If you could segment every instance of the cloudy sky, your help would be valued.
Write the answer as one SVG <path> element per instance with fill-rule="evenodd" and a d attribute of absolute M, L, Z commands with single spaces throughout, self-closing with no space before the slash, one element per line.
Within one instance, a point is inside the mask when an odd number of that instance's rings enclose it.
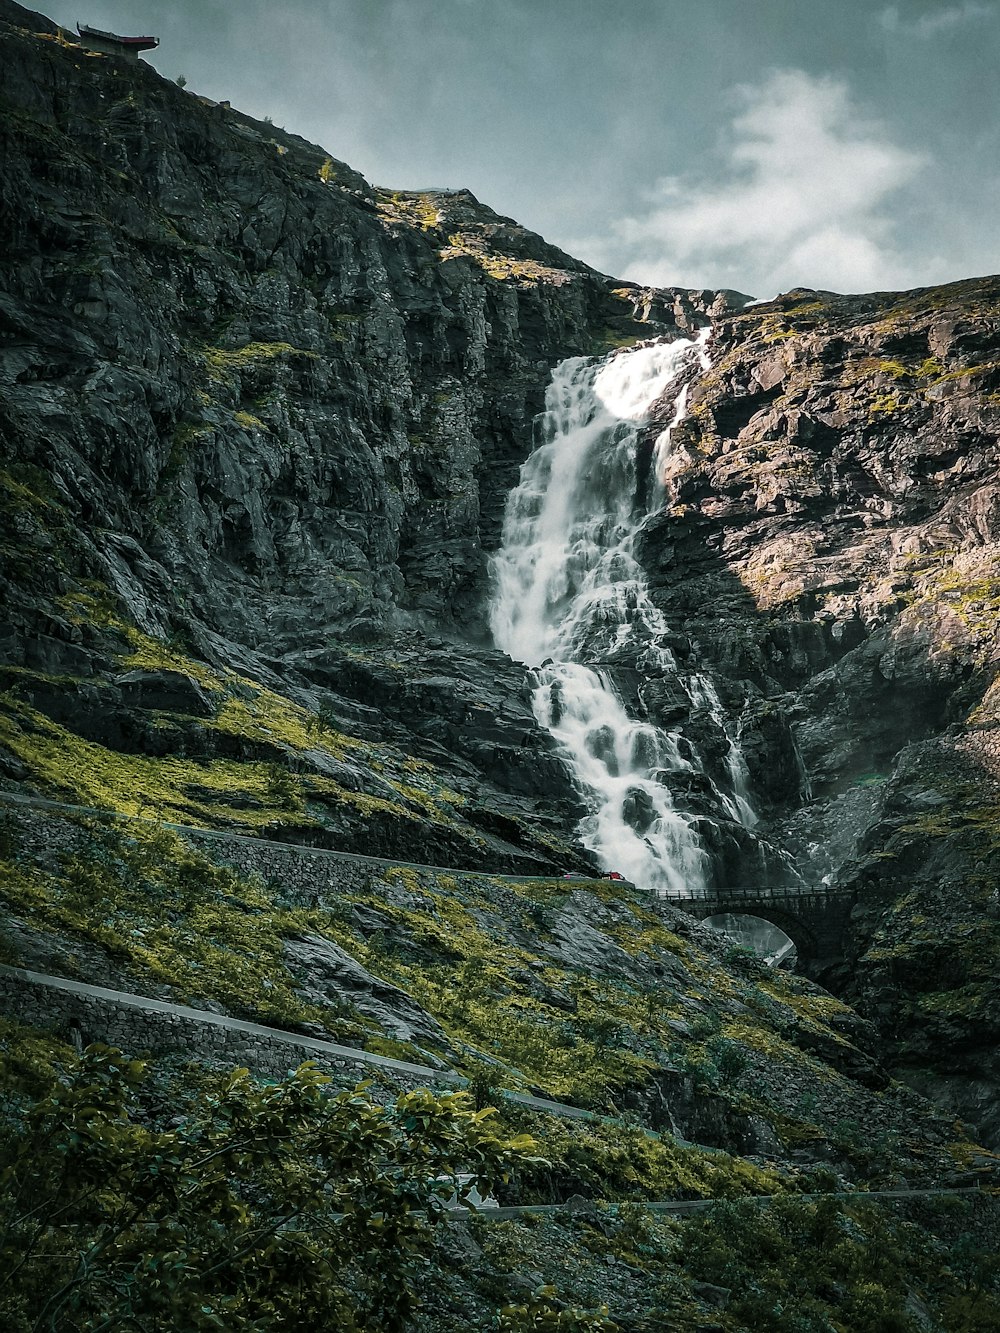
<path fill-rule="evenodd" d="M 911 287 L 1000 270 L 1000 102 L 1000 0 L 617 0 L 316 0 L 50 0 L 37 6 L 69 28 L 79 19 L 101 28 L 162 38 L 150 61 L 167 77 L 185 76 L 189 87 L 314 140 L 380 185 L 462 187 L 606 272 L 648 283 L 736 288 L 763 298 L 799 285 L 850 291 Z"/>

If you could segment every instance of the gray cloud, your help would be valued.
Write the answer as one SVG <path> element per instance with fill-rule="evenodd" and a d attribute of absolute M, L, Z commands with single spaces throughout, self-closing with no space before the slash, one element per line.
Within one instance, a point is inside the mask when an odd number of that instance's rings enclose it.
<path fill-rule="evenodd" d="M 997 4 L 978 0 L 840 0 L 833 6 L 795 0 L 629 0 L 618 7 L 592 0 L 159 0 L 42 0 L 47 12 L 71 29 L 77 18 L 114 31 L 156 33 L 163 41 L 150 61 L 168 77 L 185 74 L 189 87 L 313 139 L 381 185 L 459 185 L 608 272 L 757 290 L 797 283 L 851 288 L 930 283 L 1000 268 L 1000 112 L 995 93 L 1000 44 Z"/>
<path fill-rule="evenodd" d="M 615 249 L 623 244 L 631 258 L 625 276 L 656 284 L 674 281 L 693 286 L 741 280 L 762 296 L 799 284 L 852 291 L 890 285 L 905 278 L 887 206 L 892 196 L 925 166 L 924 156 L 894 144 L 879 124 L 869 122 L 852 102 L 846 84 L 830 77 L 812 77 L 800 70 L 780 70 L 735 91 L 737 106 L 714 178 L 666 177 L 650 193 L 646 210 L 615 223 Z"/>
<path fill-rule="evenodd" d="M 881 10 L 877 16 L 879 24 L 889 33 L 911 35 L 924 40 L 933 38 L 961 25 L 980 20 L 995 19 L 997 14 L 995 5 L 980 3 L 976 0 L 966 0 L 962 4 L 941 6 L 923 14 L 902 16 L 898 5 L 890 5 Z"/>

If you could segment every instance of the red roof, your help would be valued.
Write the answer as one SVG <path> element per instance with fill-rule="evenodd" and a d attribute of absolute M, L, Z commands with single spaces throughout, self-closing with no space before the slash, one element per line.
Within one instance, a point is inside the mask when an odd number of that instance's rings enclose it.
<path fill-rule="evenodd" d="M 159 45 L 159 38 L 147 36 L 123 36 L 84 25 L 77 22 L 77 31 L 81 37 L 98 37 L 125 46 L 143 49 L 152 49 Z"/>

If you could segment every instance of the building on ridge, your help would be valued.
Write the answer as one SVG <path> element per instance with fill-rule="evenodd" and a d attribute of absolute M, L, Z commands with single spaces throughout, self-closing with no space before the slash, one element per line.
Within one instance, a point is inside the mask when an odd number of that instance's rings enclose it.
<path fill-rule="evenodd" d="M 78 22 L 77 29 L 81 44 L 89 49 L 105 54 L 122 55 L 138 61 L 141 52 L 155 49 L 159 44 L 159 38 L 144 36 L 131 37 L 118 35 L 100 30 Z"/>

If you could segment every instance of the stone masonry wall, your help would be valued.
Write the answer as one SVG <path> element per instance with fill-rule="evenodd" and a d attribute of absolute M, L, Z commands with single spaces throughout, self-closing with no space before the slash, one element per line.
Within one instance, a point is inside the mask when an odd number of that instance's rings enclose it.
<path fill-rule="evenodd" d="M 263 1075 L 282 1077 L 306 1060 L 313 1060 L 339 1083 L 350 1085 L 375 1077 L 397 1089 L 404 1086 L 461 1086 L 466 1081 L 456 1074 L 395 1060 L 220 1015 L 62 979 L 42 976 L 22 969 L 0 966 L 0 1012 L 33 1027 L 53 1032 L 68 1041 L 85 1045 L 98 1040 L 135 1054 L 182 1055 L 192 1059 L 220 1061 L 228 1066 L 245 1066 Z"/>
<path fill-rule="evenodd" d="M 211 860 L 230 867 L 245 875 L 257 875 L 276 889 L 289 904 L 307 907 L 344 893 L 377 894 L 387 881 L 405 875 L 409 885 L 431 888 L 440 878 L 494 878 L 474 872 L 406 863 L 287 844 L 218 831 L 167 824 L 170 829 Z M 112 825 L 149 824 L 154 822 L 96 809 L 61 804 L 0 791 L 0 816 L 10 820 L 19 845 L 27 849 L 75 851 L 91 843 L 93 833 L 80 825 L 79 818 L 95 819 Z"/>

